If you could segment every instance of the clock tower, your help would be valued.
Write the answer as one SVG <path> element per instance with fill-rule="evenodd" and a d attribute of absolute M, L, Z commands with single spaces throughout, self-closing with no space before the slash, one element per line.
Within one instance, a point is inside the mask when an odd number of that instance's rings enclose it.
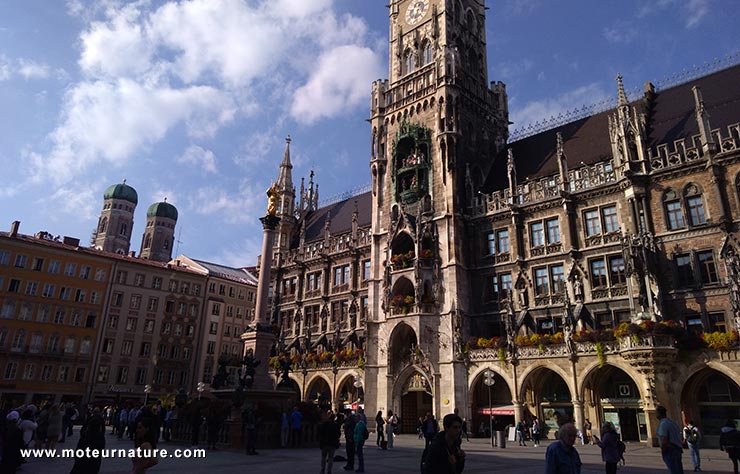
<path fill-rule="evenodd" d="M 413 422 L 428 411 L 440 416 L 459 408 L 461 416 L 468 414 L 467 370 L 462 360 L 463 343 L 470 325 L 467 315 L 472 294 L 466 261 L 475 257 L 467 253 L 471 237 L 466 235 L 466 215 L 475 191 L 485 179 L 493 163 L 505 145 L 508 135 L 508 114 L 505 84 L 488 81 L 485 28 L 485 6 L 482 0 L 391 0 L 389 7 L 390 40 L 389 80 L 373 82 L 371 104 L 372 143 L 370 164 L 372 176 L 372 275 L 369 291 L 367 386 L 377 386 L 377 393 L 366 396 L 367 412 L 393 410 L 405 422 Z"/>

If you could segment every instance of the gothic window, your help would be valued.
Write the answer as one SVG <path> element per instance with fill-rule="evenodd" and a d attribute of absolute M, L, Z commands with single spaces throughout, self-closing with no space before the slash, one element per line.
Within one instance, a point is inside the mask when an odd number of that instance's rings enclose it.
<path fill-rule="evenodd" d="M 555 294 L 565 293 L 565 283 L 564 266 L 561 264 L 557 265 L 550 266 L 550 274 L 552 285 L 552 293 Z"/>
<path fill-rule="evenodd" d="M 584 216 L 586 231 L 586 235 L 589 236 L 597 235 L 601 233 L 601 229 L 600 224 L 598 210 L 585 211 Z"/>
<path fill-rule="evenodd" d="M 537 295 L 540 296 L 549 294 L 549 279 L 548 272 L 547 268 L 543 267 L 544 268 L 538 268 L 534 270 L 535 276 L 535 290 Z"/>
<path fill-rule="evenodd" d="M 606 270 L 605 263 L 603 259 L 591 260 L 590 265 L 592 284 L 594 288 L 607 286 L 607 275 Z"/>
<path fill-rule="evenodd" d="M 127 235 L 127 223 L 122 223 L 120 227 L 120 235 L 125 236 Z"/>
<path fill-rule="evenodd" d="M 675 230 L 684 228 L 686 226 L 683 212 L 680 200 L 675 192 L 675 191 L 669 189 L 664 194 L 663 199 L 668 230 Z"/>
<path fill-rule="evenodd" d="M 402 70 L 402 74 L 404 75 L 412 73 L 415 69 L 415 62 L 414 53 L 411 49 L 407 49 L 404 53 Z"/>
<path fill-rule="evenodd" d="M 533 248 L 544 246 L 545 242 L 544 229 L 543 223 L 541 221 L 530 224 L 530 239 L 531 237 L 530 246 Z"/>
<path fill-rule="evenodd" d="M 620 256 L 609 257 L 609 265 L 611 284 L 614 285 L 625 284 L 626 282 L 625 265 L 624 258 Z"/>
<path fill-rule="evenodd" d="M 561 242 L 561 238 L 558 218 L 554 218 L 546 221 L 547 234 L 547 238 L 548 244 L 553 244 Z"/>
<path fill-rule="evenodd" d="M 708 284 L 717 283 L 719 280 L 712 250 L 697 252 L 697 258 L 699 266 L 699 272 L 702 284 Z"/>
<path fill-rule="evenodd" d="M 102 218 L 99 228 L 100 233 L 101 232 L 105 232 L 106 231 L 108 222 L 107 217 L 103 217 L 105 218 Z"/>
<path fill-rule="evenodd" d="M 501 230 L 497 231 L 496 235 L 497 247 L 497 251 L 500 253 L 507 253 L 510 251 L 509 236 L 508 229 L 504 229 L 506 230 Z"/>
<path fill-rule="evenodd" d="M 422 49 L 422 65 L 427 65 L 431 63 L 433 59 L 433 51 L 431 42 L 427 40 L 423 42 Z"/>
<path fill-rule="evenodd" d="M 604 230 L 606 233 L 615 232 L 619 230 L 619 225 L 616 206 L 608 206 L 601 209 L 604 226 Z"/>
<path fill-rule="evenodd" d="M 691 226 L 698 226 L 706 223 L 705 210 L 701 190 L 695 184 L 691 184 L 685 188 L 684 195 L 686 204 L 686 208 L 689 218 L 689 222 Z"/>
<path fill-rule="evenodd" d="M 148 248 L 147 249 L 151 247 L 151 234 L 147 234 L 145 239 L 144 248 Z"/>

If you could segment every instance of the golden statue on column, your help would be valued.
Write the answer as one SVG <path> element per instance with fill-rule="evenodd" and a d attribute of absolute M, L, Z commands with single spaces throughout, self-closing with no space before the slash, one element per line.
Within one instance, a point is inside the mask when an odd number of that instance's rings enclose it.
<path fill-rule="evenodd" d="M 274 182 L 270 188 L 266 192 L 268 200 L 267 214 L 273 216 L 277 215 L 277 211 L 279 195 L 279 189 L 277 183 L 278 182 Z"/>

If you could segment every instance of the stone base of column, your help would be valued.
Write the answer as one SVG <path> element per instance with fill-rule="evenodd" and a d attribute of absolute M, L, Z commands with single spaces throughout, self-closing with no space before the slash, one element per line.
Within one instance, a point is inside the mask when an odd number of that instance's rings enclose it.
<path fill-rule="evenodd" d="M 244 355 L 251 348 L 255 360 L 259 360 L 260 364 L 255 369 L 254 381 L 251 388 L 258 390 L 275 390 L 275 382 L 270 372 L 269 361 L 271 349 L 275 343 L 276 339 L 275 335 L 271 332 L 263 331 L 254 331 L 242 335 L 242 340 L 244 344 Z"/>

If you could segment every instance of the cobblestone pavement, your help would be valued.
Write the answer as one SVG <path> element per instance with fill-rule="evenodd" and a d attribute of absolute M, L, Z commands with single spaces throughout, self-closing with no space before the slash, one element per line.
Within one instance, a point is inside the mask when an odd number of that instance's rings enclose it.
<path fill-rule="evenodd" d="M 215 474 L 243 474 L 247 473 L 294 474 L 319 473 L 319 449 L 261 450 L 259 456 L 247 456 L 239 452 L 219 450 L 207 452 L 205 459 L 160 459 L 159 464 L 149 470 L 149 474 L 180 474 L 209 472 Z M 546 445 L 535 448 L 530 445 L 526 447 L 509 446 L 505 449 L 491 449 L 487 440 L 477 439 L 462 443 L 467 455 L 465 473 L 505 472 L 509 474 L 535 474 L 544 472 L 544 456 Z M 366 473 L 419 473 L 419 457 L 423 448 L 423 442 L 414 436 L 404 435 L 396 437 L 394 450 L 379 451 L 373 443 L 365 448 Z M 620 474 L 647 474 L 667 472 L 657 449 L 639 444 L 628 444 L 626 455 L 627 465 L 620 468 Z M 18 474 L 69 474 L 73 463 L 72 459 L 31 459 L 19 470 Z M 707 474 L 732 472 L 731 463 L 724 452 L 702 449 L 702 469 Z M 578 446 L 584 465 L 583 474 L 604 473 L 598 446 Z M 132 471 L 130 459 L 113 458 L 103 460 L 101 474 L 128 474 Z M 108 448 L 130 449 L 133 443 L 127 440 L 119 441 L 114 436 L 108 436 Z M 159 448 L 183 449 L 187 446 L 160 443 Z M 692 471 L 687 451 L 684 455 L 684 467 L 687 473 Z M 346 472 L 342 469 L 343 463 L 336 463 L 334 474 Z M 65 448 L 74 447 L 77 440 L 76 432 L 71 444 L 58 445 Z M 344 454 L 341 448 L 336 454 Z"/>

